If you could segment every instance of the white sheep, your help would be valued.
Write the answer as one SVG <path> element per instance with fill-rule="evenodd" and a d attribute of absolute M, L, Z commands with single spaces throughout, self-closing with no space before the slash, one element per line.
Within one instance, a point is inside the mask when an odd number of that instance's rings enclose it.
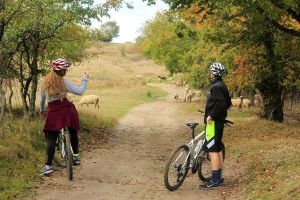
<path fill-rule="evenodd" d="M 183 85 L 182 81 L 176 81 L 176 85 L 178 88 L 182 86 L 183 86 Z"/>
<path fill-rule="evenodd" d="M 95 104 L 95 108 L 99 107 L 100 100 L 99 96 L 95 95 L 87 95 L 83 97 L 82 97 L 78 104 L 80 106 L 81 106 L 85 104 L 88 106 L 90 104 Z"/>
<path fill-rule="evenodd" d="M 235 99 L 231 99 L 232 105 L 234 107 L 236 107 L 241 108 L 243 104 L 243 97 L 242 96 Z"/>
<path fill-rule="evenodd" d="M 262 105 L 261 95 L 256 94 L 254 97 L 254 105 L 257 107 L 261 107 Z"/>
<path fill-rule="evenodd" d="M 201 91 L 200 90 L 196 90 L 195 92 L 194 90 L 195 96 L 196 97 L 200 98 L 201 96 Z"/>
<path fill-rule="evenodd" d="M 190 87 L 188 86 L 186 86 L 185 91 L 186 94 L 189 93 L 190 89 Z"/>
<path fill-rule="evenodd" d="M 251 105 L 251 103 L 250 99 L 243 99 L 242 101 L 242 105 L 243 107 L 247 107 L 249 109 Z"/>

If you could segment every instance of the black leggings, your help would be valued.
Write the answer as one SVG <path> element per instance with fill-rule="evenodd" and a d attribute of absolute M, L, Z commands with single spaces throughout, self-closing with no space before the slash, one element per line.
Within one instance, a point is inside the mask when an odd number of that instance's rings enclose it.
<path fill-rule="evenodd" d="M 51 166 L 55 151 L 55 147 L 57 140 L 59 132 L 53 131 L 47 131 L 46 133 L 47 145 L 46 156 L 46 160 L 45 164 Z M 79 153 L 78 144 L 78 136 L 77 131 L 71 128 L 69 128 L 70 138 L 73 151 L 74 154 L 78 154 Z"/>

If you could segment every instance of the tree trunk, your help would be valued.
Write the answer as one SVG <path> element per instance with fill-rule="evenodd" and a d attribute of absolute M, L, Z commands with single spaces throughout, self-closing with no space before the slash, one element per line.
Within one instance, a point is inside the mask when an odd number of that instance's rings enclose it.
<path fill-rule="evenodd" d="M 273 42 L 273 38 L 271 33 L 266 33 L 264 44 L 265 49 L 266 53 L 266 59 L 269 66 L 268 73 L 263 73 L 260 81 L 257 85 L 257 87 L 261 93 L 262 98 L 263 102 L 263 113 L 262 117 L 267 119 L 282 122 L 283 120 L 283 109 L 284 99 L 282 99 L 283 88 L 280 84 L 283 75 L 281 66 L 277 63 L 276 64 Z"/>
<path fill-rule="evenodd" d="M 297 93 L 296 102 L 299 103 L 300 101 L 300 91 L 298 89 Z"/>
<path fill-rule="evenodd" d="M 14 92 L 13 94 L 12 81 L 10 78 L 8 81 L 9 94 L 8 99 L 8 108 L 10 113 L 12 113 L 12 99 Z"/>
<path fill-rule="evenodd" d="M 294 103 L 296 99 L 296 95 L 297 89 L 294 85 L 291 89 L 290 100 L 290 104 L 289 109 L 292 109 Z"/>
<path fill-rule="evenodd" d="M 21 80 L 19 81 L 21 86 L 20 89 L 21 98 L 24 111 L 26 114 L 29 110 L 29 107 L 27 102 L 27 98 L 29 87 L 31 80 L 31 78 L 30 78 L 26 80 L 25 85 L 23 81 L 25 80 Z"/>
<path fill-rule="evenodd" d="M 30 65 L 32 80 L 31 90 L 30 97 L 30 105 L 29 110 L 30 116 L 34 116 L 35 110 L 36 92 L 37 92 L 38 78 L 39 71 L 38 70 L 38 61 L 40 42 L 40 35 L 38 31 L 35 31 L 33 35 L 33 43 L 32 62 Z"/>
<path fill-rule="evenodd" d="M 5 114 L 6 104 L 5 91 L 3 89 L 3 80 L 4 79 L 0 78 L 0 121 L 2 121 L 4 117 Z"/>

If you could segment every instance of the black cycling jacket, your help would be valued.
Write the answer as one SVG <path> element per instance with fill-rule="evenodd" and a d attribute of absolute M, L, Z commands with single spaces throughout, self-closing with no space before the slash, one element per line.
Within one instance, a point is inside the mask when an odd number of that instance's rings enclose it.
<path fill-rule="evenodd" d="M 204 119 L 204 123 L 208 123 L 206 122 L 208 116 L 211 116 L 213 120 L 222 121 L 226 120 L 227 114 L 227 110 L 232 104 L 231 105 L 231 100 L 228 89 L 226 85 L 223 81 L 222 78 L 217 76 L 213 81 L 207 97 L 205 111 Z"/>

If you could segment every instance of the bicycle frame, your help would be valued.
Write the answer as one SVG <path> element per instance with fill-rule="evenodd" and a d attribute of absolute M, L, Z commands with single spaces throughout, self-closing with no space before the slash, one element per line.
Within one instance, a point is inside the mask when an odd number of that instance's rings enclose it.
<path fill-rule="evenodd" d="M 190 142 L 187 143 L 188 147 L 189 145 L 190 150 L 188 154 L 188 157 L 190 154 L 191 156 L 194 151 L 196 147 L 196 146 L 198 143 L 195 145 L 195 141 L 198 141 L 199 142 L 201 137 L 205 135 L 205 131 L 203 131 L 196 136 L 196 137 L 191 139 Z M 195 153 L 194 157 L 192 157 L 192 160 L 195 160 L 198 156 L 200 152 L 200 151 L 202 148 L 203 142 L 199 150 Z M 193 162 L 190 162 L 190 168 L 193 164 Z"/>
<path fill-rule="evenodd" d="M 205 131 L 200 132 L 197 136 L 193 138 L 192 136 L 192 139 L 187 143 L 187 147 L 188 146 L 190 150 L 186 158 L 184 163 L 188 163 L 187 162 L 188 157 L 192 154 L 196 146 L 195 144 L 194 146 L 195 141 L 200 141 L 200 139 L 205 133 Z M 203 142 L 202 144 L 199 151 L 197 152 L 196 153 L 192 159 L 193 160 L 195 160 L 198 156 L 200 152 L 200 151 L 202 148 Z M 173 167 L 173 164 L 177 162 L 178 160 L 182 155 L 182 153 L 180 153 L 180 154 L 176 160 L 174 161 L 172 165 Z M 193 163 L 194 162 L 190 162 L 190 166 L 187 167 L 192 167 Z"/>
<path fill-rule="evenodd" d="M 65 145 L 65 128 L 64 128 L 60 130 L 59 133 L 61 136 L 62 141 L 60 141 L 62 145 L 61 151 L 63 158 L 66 158 Z M 73 155 L 73 150 L 71 145 L 71 150 Z"/>

